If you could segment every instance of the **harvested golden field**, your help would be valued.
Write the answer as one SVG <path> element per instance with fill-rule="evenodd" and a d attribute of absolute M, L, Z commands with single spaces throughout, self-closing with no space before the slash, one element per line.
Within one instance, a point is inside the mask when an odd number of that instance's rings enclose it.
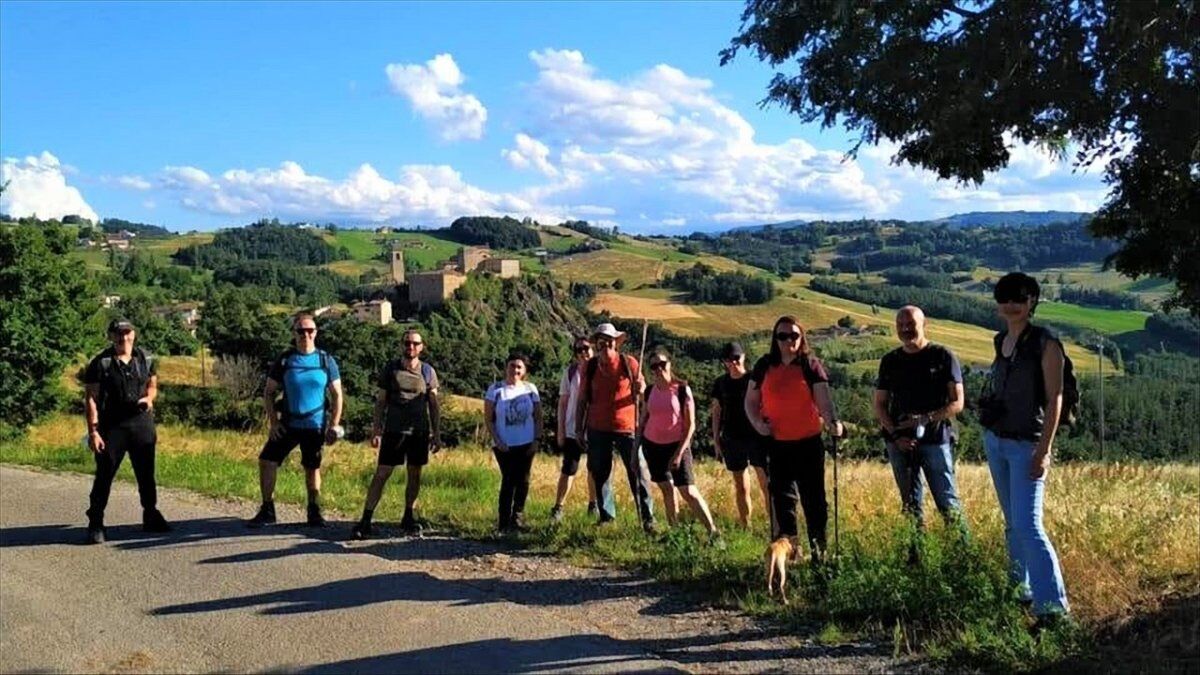
<path fill-rule="evenodd" d="M 382 262 L 369 260 L 342 260 L 324 264 L 322 267 L 339 274 L 357 279 L 363 273 L 369 271 L 384 273 L 388 271 L 388 266 Z"/>
<path fill-rule="evenodd" d="M 608 311 L 615 316 L 626 318 L 651 318 L 655 320 L 667 322 L 674 320 L 702 318 L 691 306 L 676 302 L 667 297 L 646 297 L 642 295 L 629 295 L 614 293 L 602 293 L 597 295 L 591 305 L 592 311 Z"/>

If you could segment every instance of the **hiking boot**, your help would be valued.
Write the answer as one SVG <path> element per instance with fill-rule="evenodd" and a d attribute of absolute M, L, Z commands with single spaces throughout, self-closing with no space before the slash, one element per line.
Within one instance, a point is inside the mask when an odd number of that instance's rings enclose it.
<path fill-rule="evenodd" d="M 642 526 L 645 534 L 652 536 L 656 535 L 660 533 L 660 529 L 655 521 L 651 520 L 647 520 L 649 521 L 644 521 Z"/>
<path fill-rule="evenodd" d="M 511 525 L 511 529 L 517 532 L 530 532 L 530 527 L 526 524 L 523 513 L 514 513 Z"/>
<path fill-rule="evenodd" d="M 551 522 L 555 524 L 561 523 L 564 517 L 564 512 L 562 507 L 557 505 L 552 508 L 550 515 Z"/>
<path fill-rule="evenodd" d="M 277 521 L 274 505 L 264 503 L 256 514 L 251 520 L 247 521 L 247 526 L 253 528 L 260 528 L 267 525 L 274 525 Z"/>
<path fill-rule="evenodd" d="M 311 527 L 316 527 L 323 528 L 327 526 L 327 523 L 322 514 L 319 506 L 314 504 L 309 504 L 307 511 L 307 525 Z"/>
<path fill-rule="evenodd" d="M 373 527 L 371 523 L 366 521 L 361 521 L 352 528 L 352 537 L 359 540 L 364 540 L 370 538 L 373 534 Z"/>
<path fill-rule="evenodd" d="M 172 530 L 171 526 L 158 509 L 150 509 L 143 512 L 143 531 L 150 533 L 166 533 Z"/>
<path fill-rule="evenodd" d="M 101 524 L 89 524 L 87 531 L 85 542 L 90 545 L 101 544 L 105 543 L 106 539 L 106 532 L 105 527 Z"/>
<path fill-rule="evenodd" d="M 593 501 L 589 501 L 587 507 L 587 516 L 595 516 L 598 512 L 598 507 L 597 503 Z"/>

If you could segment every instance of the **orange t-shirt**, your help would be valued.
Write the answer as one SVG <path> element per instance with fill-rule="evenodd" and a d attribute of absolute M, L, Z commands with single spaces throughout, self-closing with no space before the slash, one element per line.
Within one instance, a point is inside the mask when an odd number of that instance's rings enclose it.
<path fill-rule="evenodd" d="M 819 359 L 802 355 L 790 364 L 771 363 L 768 356 L 760 359 L 750 375 L 761 391 L 761 414 L 768 422 L 774 439 L 784 441 L 802 440 L 820 434 L 822 422 L 820 414 L 812 394 L 812 385 L 828 381 L 828 377 Z"/>
<path fill-rule="evenodd" d="M 592 377 L 588 379 L 587 374 L 591 367 L 585 363 L 583 386 L 588 397 L 587 429 L 610 432 L 633 433 L 636 428 L 636 417 L 635 382 L 629 379 L 638 380 L 640 371 L 637 358 L 619 353 L 618 358 L 627 360 L 628 367 L 616 359 L 607 360 L 596 356 L 597 364 Z"/>

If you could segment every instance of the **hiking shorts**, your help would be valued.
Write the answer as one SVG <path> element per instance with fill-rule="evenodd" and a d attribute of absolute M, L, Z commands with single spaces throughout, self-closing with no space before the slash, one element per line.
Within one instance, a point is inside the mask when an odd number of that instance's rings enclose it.
<path fill-rule="evenodd" d="M 737 472 L 745 470 L 749 466 L 767 469 L 766 440 L 759 438 L 728 438 L 722 440 L 722 452 L 724 464 L 729 471 Z"/>
<path fill-rule="evenodd" d="M 423 466 L 429 463 L 430 437 L 429 433 L 385 433 L 381 440 L 379 451 L 378 464 L 382 466 L 397 466 L 406 464 L 416 467 Z"/>
<path fill-rule="evenodd" d="M 683 487 L 695 484 L 692 453 L 690 449 L 684 453 L 678 468 L 672 469 L 670 465 L 671 459 L 680 447 L 680 442 L 665 444 L 660 444 L 643 439 L 642 448 L 652 481 L 656 483 L 671 482 L 677 487 Z"/>
<path fill-rule="evenodd" d="M 576 475 L 579 469 L 582 455 L 586 452 L 582 445 L 575 438 L 564 438 L 564 444 L 562 447 L 562 466 L 561 471 L 562 475 L 571 476 Z"/>
<path fill-rule="evenodd" d="M 281 465 L 292 451 L 299 445 L 301 452 L 301 464 L 305 469 L 314 470 L 320 468 L 322 461 L 322 449 L 325 442 L 325 432 L 321 429 L 306 429 L 286 428 L 285 433 L 277 440 L 269 438 L 260 454 L 259 459 L 269 461 Z"/>

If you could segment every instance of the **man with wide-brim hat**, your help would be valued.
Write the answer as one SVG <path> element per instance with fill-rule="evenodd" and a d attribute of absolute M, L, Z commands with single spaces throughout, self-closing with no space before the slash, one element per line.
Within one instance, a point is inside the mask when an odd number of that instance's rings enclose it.
<path fill-rule="evenodd" d="M 615 519 L 615 501 L 611 484 L 612 457 L 614 450 L 620 454 L 644 529 L 651 532 L 655 529 L 652 502 L 648 487 L 649 478 L 644 471 L 636 443 L 639 397 L 646 385 L 636 357 L 619 352 L 628 336 L 610 323 L 601 323 L 591 335 L 596 355 L 589 360 L 583 370 L 575 422 L 578 439 L 587 444 L 589 476 L 596 486 L 600 524 Z"/>

